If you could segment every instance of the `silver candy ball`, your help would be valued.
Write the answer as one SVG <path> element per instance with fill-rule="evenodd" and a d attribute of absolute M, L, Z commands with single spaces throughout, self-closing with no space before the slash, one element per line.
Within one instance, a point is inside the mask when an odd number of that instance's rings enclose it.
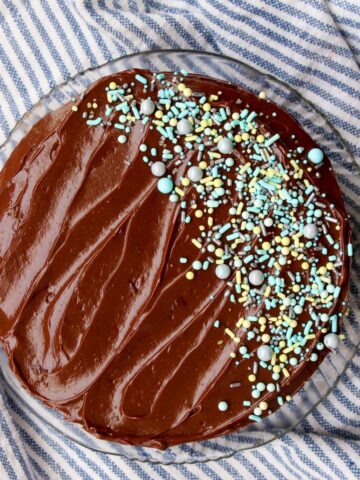
<path fill-rule="evenodd" d="M 160 161 L 155 161 L 151 166 L 151 171 L 154 176 L 159 177 L 163 176 L 164 175 L 166 171 L 166 167 L 164 163 Z"/>
<path fill-rule="evenodd" d="M 252 285 L 257 286 L 261 285 L 264 281 L 264 274 L 259 270 L 253 270 L 249 275 L 249 281 Z"/>
<path fill-rule="evenodd" d="M 216 276 L 220 279 L 223 280 L 227 279 L 230 275 L 231 271 L 229 266 L 225 264 L 220 264 L 222 265 L 217 265 L 215 272 Z"/>
<path fill-rule="evenodd" d="M 306 224 L 303 229 L 303 233 L 305 237 L 306 238 L 310 240 L 315 238 L 317 236 L 318 232 L 318 227 L 314 224 Z"/>
<path fill-rule="evenodd" d="M 177 123 L 177 132 L 181 135 L 187 135 L 191 133 L 193 129 L 193 127 L 192 123 L 188 120 L 184 118 Z"/>
<path fill-rule="evenodd" d="M 190 167 L 187 173 L 188 178 L 193 182 L 198 182 L 202 179 L 203 175 L 203 172 L 201 168 L 196 166 L 191 166 L 193 167 Z"/>
<path fill-rule="evenodd" d="M 257 355 L 260 361 L 262 361 L 267 362 L 271 360 L 273 353 L 273 351 L 271 347 L 267 345 L 261 345 L 257 350 Z"/>
<path fill-rule="evenodd" d="M 217 147 L 220 153 L 225 154 L 230 154 L 233 150 L 233 145 L 232 141 L 228 138 L 224 137 L 226 138 L 222 138 L 218 143 Z"/>
<path fill-rule="evenodd" d="M 329 333 L 325 335 L 324 339 L 324 343 L 326 347 L 333 350 L 338 348 L 339 344 L 339 338 L 337 334 L 333 333 Z"/>
<path fill-rule="evenodd" d="M 149 98 L 142 101 L 140 108 L 141 113 L 145 114 L 146 115 L 151 115 L 154 111 L 156 107 L 154 102 Z"/>

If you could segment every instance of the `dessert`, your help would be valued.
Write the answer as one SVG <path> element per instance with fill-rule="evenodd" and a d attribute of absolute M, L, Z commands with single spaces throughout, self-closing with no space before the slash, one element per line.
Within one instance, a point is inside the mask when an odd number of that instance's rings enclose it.
<path fill-rule="evenodd" d="M 297 392 L 330 350 L 338 347 L 342 317 L 345 313 L 352 247 L 345 206 L 328 158 L 289 114 L 267 100 L 263 91 L 256 95 L 230 83 L 182 71 L 159 73 L 131 69 L 99 80 L 80 98 L 41 119 L 15 149 L 0 175 L 0 263 L 2 275 L 0 286 L 0 340 L 14 372 L 34 395 L 99 437 L 134 445 L 161 448 L 233 432 L 272 413 Z"/>

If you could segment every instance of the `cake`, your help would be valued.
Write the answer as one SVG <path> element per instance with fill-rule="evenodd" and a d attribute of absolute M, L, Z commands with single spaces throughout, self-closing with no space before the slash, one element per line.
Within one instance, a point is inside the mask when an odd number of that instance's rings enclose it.
<path fill-rule="evenodd" d="M 292 116 L 267 99 L 265 92 L 252 93 L 234 84 L 184 71 L 155 73 L 145 70 L 129 70 L 100 79 L 79 98 L 42 118 L 16 147 L 0 174 L 0 267 L 0 339 L 10 365 L 27 390 L 98 437 L 127 444 L 161 448 L 231 433 L 261 420 L 289 401 L 342 338 L 341 323 L 346 312 L 352 244 L 348 221 L 341 193 L 327 156 Z"/>

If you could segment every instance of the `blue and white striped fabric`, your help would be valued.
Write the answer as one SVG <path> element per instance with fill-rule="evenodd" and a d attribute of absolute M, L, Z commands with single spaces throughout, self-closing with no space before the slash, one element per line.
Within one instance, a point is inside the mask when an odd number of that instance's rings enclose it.
<path fill-rule="evenodd" d="M 238 58 L 285 81 L 318 106 L 344 137 L 356 159 L 360 162 L 360 0 L 230 0 L 159 0 L 0 0 L 0 144 L 4 141 L 18 119 L 43 95 L 53 87 L 82 70 L 127 53 L 158 48 L 185 48 L 217 52 Z M 67 440 L 23 408 L 4 386 L 0 384 L 0 479 L 112 479 L 116 478 L 161 479 L 236 478 L 279 479 L 360 479 L 360 355 L 352 363 L 331 395 L 292 433 L 264 447 L 238 454 L 230 459 L 202 464 L 164 467 L 133 462 L 88 451 Z M 355 208 L 359 201 L 359 193 L 354 192 Z"/>

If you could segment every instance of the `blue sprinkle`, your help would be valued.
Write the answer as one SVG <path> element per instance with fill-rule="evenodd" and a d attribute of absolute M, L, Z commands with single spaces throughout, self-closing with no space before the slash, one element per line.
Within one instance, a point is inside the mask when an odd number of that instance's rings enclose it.
<path fill-rule="evenodd" d="M 350 242 L 347 246 L 347 252 L 349 257 L 352 257 L 353 255 L 353 246 Z"/>
<path fill-rule="evenodd" d="M 147 79 L 144 77 L 138 74 L 136 74 L 135 77 L 135 79 L 144 85 L 147 85 Z"/>
<path fill-rule="evenodd" d="M 95 119 L 87 120 L 87 124 L 90 126 L 96 126 L 101 124 L 103 120 L 102 117 L 99 117 Z"/>

